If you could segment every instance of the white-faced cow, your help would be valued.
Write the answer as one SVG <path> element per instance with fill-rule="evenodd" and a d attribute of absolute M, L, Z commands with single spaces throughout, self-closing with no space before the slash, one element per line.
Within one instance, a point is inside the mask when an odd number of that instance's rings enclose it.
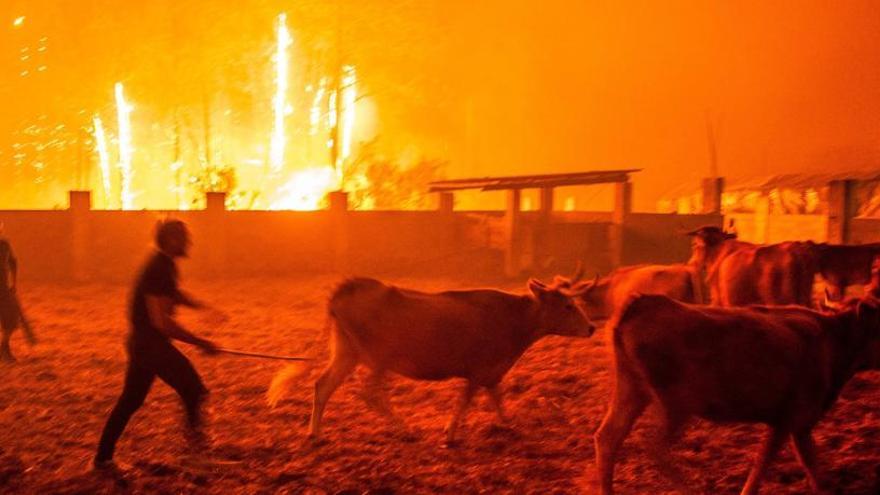
<path fill-rule="evenodd" d="M 699 304 L 705 303 L 699 270 L 693 266 L 682 264 L 673 264 L 669 265 L 638 265 L 618 268 L 606 276 L 589 281 L 572 280 L 559 276 L 554 281 L 561 286 L 568 286 L 577 291 L 582 292 L 581 299 L 588 316 L 594 320 L 607 319 L 617 312 L 634 293 L 651 294 L 662 294 L 683 302 Z"/>
<path fill-rule="evenodd" d="M 727 233 L 716 227 L 703 227 L 689 233 L 693 238 L 690 264 L 705 272 L 706 285 L 709 289 L 711 304 L 721 306 L 742 306 L 750 304 L 784 305 L 789 304 L 811 306 L 813 281 L 817 268 L 815 257 L 815 244 L 811 242 L 787 242 L 770 245 L 757 245 L 737 240 L 735 234 Z"/>
<path fill-rule="evenodd" d="M 329 316 L 333 322 L 331 340 L 331 361 L 316 383 L 309 435 L 314 439 L 320 436 L 321 420 L 328 399 L 359 363 L 372 369 L 366 392 L 367 403 L 398 426 L 400 422 L 393 416 L 383 390 L 384 374 L 391 372 L 419 380 L 441 380 L 457 377 L 467 380 L 460 399 L 446 430 L 448 443 L 454 441 L 457 427 L 473 396 L 480 387 L 487 389 L 499 419 L 504 419 L 499 383 L 507 372 L 534 342 L 548 334 L 584 337 L 591 336 L 595 328 L 577 302 L 577 293 L 569 289 L 546 285 L 534 279 L 528 282 L 529 295 L 517 295 L 496 290 L 466 290 L 428 293 L 392 286 L 373 279 L 355 278 L 344 282 L 333 292 L 328 305 Z"/>
<path fill-rule="evenodd" d="M 651 401 L 659 403 L 664 425 L 652 451 L 664 473 L 684 488 L 681 477 L 670 461 L 668 446 L 688 418 L 695 415 L 712 421 L 762 423 L 770 427 L 742 493 L 756 494 L 764 471 L 785 440 L 790 439 L 813 490 L 821 491 L 811 430 L 833 404 L 841 390 L 857 370 L 869 365 L 870 354 L 880 341 L 880 309 L 876 300 L 869 297 L 835 313 L 825 314 L 798 306 L 759 306 L 733 308 L 687 305 L 659 295 L 638 295 L 626 306 L 612 330 L 615 384 L 609 410 L 595 436 L 596 460 L 603 494 L 611 494 L 614 464 L 617 452 L 634 423 Z"/>

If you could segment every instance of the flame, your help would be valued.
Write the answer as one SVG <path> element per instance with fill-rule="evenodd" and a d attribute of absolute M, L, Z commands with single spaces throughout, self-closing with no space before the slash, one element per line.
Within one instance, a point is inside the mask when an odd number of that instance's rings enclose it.
<path fill-rule="evenodd" d="M 339 158 L 341 162 L 338 167 L 341 171 L 343 162 L 351 155 L 351 149 L 352 133 L 355 121 L 355 104 L 357 93 L 356 84 L 357 80 L 354 66 L 350 66 L 343 67 L 342 92 L 342 96 L 341 100 L 342 108 L 342 125 L 340 153 Z"/>
<path fill-rule="evenodd" d="M 109 156 L 105 134 L 101 118 L 98 116 L 94 116 L 94 132 L 96 143 L 96 149 L 99 159 L 104 197 L 104 203 L 105 207 L 109 207 L 111 200 L 111 186 L 110 165 Z"/>
<path fill-rule="evenodd" d="M 132 148 L 130 114 L 133 108 L 126 101 L 124 97 L 124 89 L 122 83 L 116 82 L 115 89 L 117 110 L 118 126 L 119 168 L 121 172 L 121 201 L 122 209 L 129 210 L 134 208 L 133 199 L 133 195 L 131 189 L 133 174 L 132 167 Z"/>
<path fill-rule="evenodd" d="M 280 172 L 283 166 L 286 140 L 285 135 L 285 116 L 287 112 L 286 94 L 288 89 L 288 79 L 289 61 L 287 49 L 292 43 L 292 38 L 286 24 L 286 13 L 278 15 L 276 53 L 274 58 L 276 69 L 276 90 L 273 102 L 274 110 L 274 127 L 270 147 L 270 165 L 273 172 Z"/>
<path fill-rule="evenodd" d="M 304 211 L 321 209 L 323 199 L 328 192 L 338 189 L 339 185 L 334 168 L 327 166 L 307 168 L 292 174 L 287 182 L 278 189 L 279 197 L 270 205 L 269 210 L 299 210 Z"/>
<path fill-rule="evenodd" d="M 327 124 L 328 130 L 334 129 L 336 125 L 336 119 L 337 115 L 336 108 L 337 96 L 336 91 L 332 91 L 329 96 L 328 101 L 328 115 Z M 334 137 L 332 134 L 327 143 L 327 148 L 332 148 L 333 146 Z"/>
<path fill-rule="evenodd" d="M 318 89 L 315 94 L 310 111 L 310 135 L 317 135 L 321 119 L 321 103 L 326 92 L 326 78 L 322 78 Z"/>

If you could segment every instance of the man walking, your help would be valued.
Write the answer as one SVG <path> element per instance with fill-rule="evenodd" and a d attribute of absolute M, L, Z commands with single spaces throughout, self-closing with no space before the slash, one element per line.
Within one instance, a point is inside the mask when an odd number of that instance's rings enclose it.
<path fill-rule="evenodd" d="M 0 221 L 0 329 L 2 329 L 2 341 L 0 341 L 0 360 L 9 362 L 16 361 L 10 349 L 10 339 L 13 332 L 20 325 L 25 325 L 27 340 L 33 345 L 35 341 L 31 330 L 23 316 L 16 292 L 17 288 L 18 264 L 10 243 L 3 235 L 5 226 Z"/>
<path fill-rule="evenodd" d="M 211 309 L 178 289 L 178 275 L 175 259 L 187 257 L 191 244 L 190 235 L 185 223 L 179 220 L 170 219 L 157 222 L 155 234 L 156 252 L 151 256 L 139 276 L 132 296 L 129 315 L 131 330 L 127 343 L 129 359 L 123 390 L 103 429 L 93 465 L 99 469 L 114 468 L 113 457 L 116 444 L 130 418 L 143 403 L 154 381 L 157 376 L 173 388 L 182 399 L 186 412 L 187 437 L 191 448 L 198 449 L 206 443 L 202 428 L 201 407 L 208 392 L 190 361 L 171 343 L 171 338 L 197 346 L 211 355 L 217 353 L 217 347 L 213 342 L 195 335 L 182 327 L 174 318 L 174 307 L 181 305 L 196 309 Z"/>

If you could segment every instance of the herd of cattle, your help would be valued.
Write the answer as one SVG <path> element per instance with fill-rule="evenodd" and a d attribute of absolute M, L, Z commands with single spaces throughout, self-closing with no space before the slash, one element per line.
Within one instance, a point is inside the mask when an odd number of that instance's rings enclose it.
<path fill-rule="evenodd" d="M 371 369 L 365 393 L 368 405 L 398 426 L 402 424 L 390 409 L 382 384 L 388 371 L 421 381 L 462 377 L 467 382 L 446 429 L 446 442 L 454 442 L 457 428 L 475 393 L 485 387 L 499 419 L 505 420 L 500 383 L 506 373 L 532 344 L 547 334 L 590 337 L 596 328 L 593 321 L 607 319 L 613 358 L 614 387 L 607 414 L 595 435 L 596 462 L 602 494 L 611 494 L 615 457 L 630 429 L 649 403 L 657 402 L 663 420 L 661 433 L 650 450 L 662 471 L 681 491 L 688 491 L 668 453 L 668 446 L 692 415 L 714 421 L 764 423 L 770 428 L 741 493 L 755 494 L 768 464 L 785 441 L 790 441 L 815 493 L 822 489 L 811 430 L 833 404 L 844 385 L 857 371 L 880 367 L 880 265 L 872 264 L 880 245 L 841 246 L 803 242 L 757 245 L 739 241 L 736 236 L 711 226 L 692 231 L 692 257 L 686 264 L 625 267 L 592 281 L 557 276 L 551 285 L 530 279 L 526 296 L 491 290 L 452 291 L 428 294 L 362 278 L 349 279 L 334 290 L 327 307 L 331 324 L 331 362 L 317 380 L 309 434 L 313 438 L 320 436 L 321 419 L 327 400 L 360 363 Z M 825 301 L 813 303 L 813 281 L 819 274 L 827 287 Z M 862 298 L 845 300 L 844 293 L 849 284 L 869 284 Z M 273 382 L 273 387 L 283 389 L 287 384 L 284 379 Z"/>

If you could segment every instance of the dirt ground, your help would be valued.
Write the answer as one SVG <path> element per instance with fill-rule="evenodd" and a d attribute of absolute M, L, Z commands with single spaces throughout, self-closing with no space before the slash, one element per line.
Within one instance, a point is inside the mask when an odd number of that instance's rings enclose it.
<path fill-rule="evenodd" d="M 123 478 L 101 477 L 88 468 L 102 426 L 121 388 L 125 362 L 123 342 L 127 329 L 125 314 L 127 287 L 98 285 L 75 287 L 44 285 L 22 287 L 22 297 L 42 342 L 29 350 L 18 333 L 12 342 L 19 363 L 0 365 L 0 491 L 7 493 L 387 493 L 410 494 L 437 493 L 591 493 L 595 477 L 592 435 L 603 418 L 611 386 L 604 329 L 589 339 L 544 338 L 525 354 L 503 382 L 511 427 L 496 426 L 486 396 L 480 395 L 460 431 L 460 446 L 444 448 L 442 431 L 461 383 L 454 381 L 431 383 L 395 378 L 390 383 L 390 399 L 411 430 L 409 436 L 394 432 L 358 396 L 363 369 L 342 386 L 329 404 L 324 423 L 325 443 L 313 446 L 305 438 L 313 382 L 327 358 L 326 338 L 323 334 L 325 300 L 336 278 L 316 277 L 297 280 L 243 280 L 184 284 L 195 293 L 225 309 L 232 318 L 220 328 L 208 328 L 194 313 L 181 315 L 191 328 L 231 348 L 317 357 L 317 365 L 274 411 L 266 406 L 264 394 L 274 374 L 284 366 L 276 361 L 227 356 L 207 357 L 182 344 L 211 390 L 211 427 L 217 455 L 242 462 L 211 472 L 182 466 L 181 406 L 171 389 L 158 381 L 144 407 L 135 415 L 117 449 L 117 459 L 133 467 Z M 822 466 L 836 493 L 880 494 L 880 372 L 857 375 L 816 431 Z M 673 450 L 695 489 L 716 494 L 739 493 L 764 427 L 745 425 L 721 426 L 696 421 Z M 616 473 L 616 488 L 622 494 L 665 493 L 671 489 L 643 453 L 654 419 L 649 411 L 626 442 Z M 805 478 L 787 446 L 769 471 L 762 494 L 808 493 Z M 434 279 L 394 281 L 427 291 L 462 287 L 458 281 Z"/>

